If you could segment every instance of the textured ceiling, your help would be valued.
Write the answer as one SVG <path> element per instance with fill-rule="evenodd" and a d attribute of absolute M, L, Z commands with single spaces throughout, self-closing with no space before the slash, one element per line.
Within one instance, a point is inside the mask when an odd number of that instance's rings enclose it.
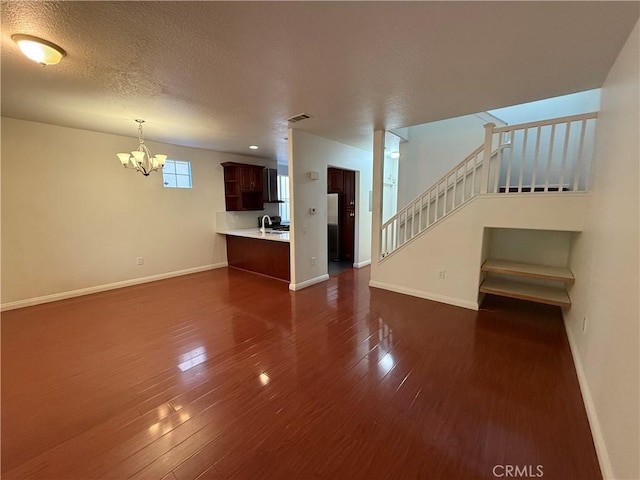
<path fill-rule="evenodd" d="M 396 128 L 599 87 L 639 15 L 639 2 L 158 2 L 9 2 L 2 2 L 2 55 L 1 59 L 2 115 L 11 117 L 135 137 L 135 118 L 145 118 L 145 135 L 149 139 L 182 145 L 247 154 L 249 144 L 261 145 L 256 155 L 286 161 L 287 118 L 302 111 L 314 116 L 294 127 L 349 144 L 369 149 L 373 128 Z M 41 67 L 22 56 L 10 37 L 14 33 L 37 35 L 58 44 L 68 53 L 58 66 Z"/>

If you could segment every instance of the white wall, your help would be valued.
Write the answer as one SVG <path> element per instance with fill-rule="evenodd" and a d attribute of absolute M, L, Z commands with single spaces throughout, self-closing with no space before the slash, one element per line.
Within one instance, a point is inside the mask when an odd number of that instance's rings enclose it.
<path fill-rule="evenodd" d="M 576 277 L 576 282 L 570 293 L 574 305 L 566 315 L 566 323 L 601 465 L 606 478 L 625 479 L 640 479 L 640 441 L 639 436 L 640 414 L 640 361 L 639 354 L 640 318 L 639 303 L 639 181 L 640 145 L 639 141 L 640 41 L 638 23 L 610 71 L 602 89 L 601 106 L 596 142 L 596 156 L 585 231 L 576 238 L 569 264 Z M 588 316 L 586 333 L 582 331 L 583 316 Z"/>
<path fill-rule="evenodd" d="M 490 236 L 489 257 L 517 262 L 541 265 L 564 267 L 568 267 L 572 239 L 575 233 L 563 231 L 520 229 L 492 229 Z"/>
<path fill-rule="evenodd" d="M 400 143 L 400 155 L 398 171 L 398 209 L 402 209 L 414 198 L 423 192 L 484 142 L 484 125 L 486 121 L 474 115 L 460 117 L 414 126 L 407 128 L 407 141 Z"/>
<path fill-rule="evenodd" d="M 298 289 L 326 278 L 328 267 L 327 221 L 327 167 L 332 166 L 356 171 L 356 223 L 354 264 L 362 265 L 368 263 L 371 257 L 371 213 L 369 209 L 369 192 L 372 188 L 372 153 L 297 130 L 289 129 L 289 176 L 292 214 L 291 233 L 291 258 L 292 272 L 290 288 Z M 311 171 L 319 172 L 319 180 L 311 180 L 307 174 Z M 315 216 L 308 213 L 311 206 L 317 210 Z M 316 265 L 311 265 L 311 257 L 316 257 Z"/>
<path fill-rule="evenodd" d="M 288 164 L 279 164 L 281 163 L 277 164 L 277 174 L 281 176 L 288 176 Z"/>
<path fill-rule="evenodd" d="M 211 151 L 147 142 L 152 152 L 168 154 L 170 159 L 191 161 L 194 189 L 169 189 L 163 187 L 161 173 L 154 173 L 146 178 L 134 171 L 123 169 L 114 153 L 136 148 L 136 139 L 2 117 L 2 190 L 1 194 L 2 300 L 3 307 L 20 306 L 41 297 L 191 269 L 205 269 L 226 263 L 225 237 L 215 234 L 215 211 L 224 211 L 223 170 L 219 163 L 226 161 L 275 165 L 275 162 Z M 144 265 L 138 266 L 135 259 L 144 256 Z M 256 223 L 259 212 L 249 212 Z"/>
<path fill-rule="evenodd" d="M 600 107 L 600 89 L 589 90 L 572 94 L 506 107 L 489 111 L 489 113 L 498 117 L 511 125 L 580 114 L 598 111 Z"/>
<path fill-rule="evenodd" d="M 478 294 L 481 264 L 489 250 L 483 243 L 494 235 L 488 235 L 485 227 L 561 231 L 579 231 L 583 228 L 587 194 L 517 194 L 511 195 L 499 194 L 475 197 L 445 219 L 381 262 L 372 262 L 371 285 L 382 288 L 473 309 L 478 309 Z M 438 279 L 439 269 L 446 270 L 445 280 Z"/>
<path fill-rule="evenodd" d="M 382 222 L 385 222 L 397 213 L 398 191 L 398 176 L 399 170 L 398 158 L 392 158 L 391 155 L 395 152 L 400 153 L 400 137 L 391 132 L 387 131 L 385 134 L 384 176 L 383 198 L 383 209 Z"/>

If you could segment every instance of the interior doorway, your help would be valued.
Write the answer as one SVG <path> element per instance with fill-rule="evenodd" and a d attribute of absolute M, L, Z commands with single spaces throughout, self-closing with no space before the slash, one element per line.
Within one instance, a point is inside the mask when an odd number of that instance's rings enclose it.
<path fill-rule="evenodd" d="M 327 169 L 327 216 L 328 272 L 330 276 L 338 273 L 348 268 L 353 268 L 355 245 L 356 188 L 355 179 L 355 171 L 332 167 Z"/>

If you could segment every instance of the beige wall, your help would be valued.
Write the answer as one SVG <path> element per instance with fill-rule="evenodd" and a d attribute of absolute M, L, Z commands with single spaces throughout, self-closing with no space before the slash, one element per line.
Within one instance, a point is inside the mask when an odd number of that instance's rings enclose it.
<path fill-rule="evenodd" d="M 355 264 L 360 265 L 368 264 L 371 257 L 371 213 L 369 209 L 369 192 L 372 187 L 372 164 L 371 153 L 301 131 L 289 129 L 289 177 L 292 215 L 291 236 L 291 268 L 292 272 L 290 288 L 297 289 L 326 279 L 328 268 L 327 219 L 327 167 L 332 166 L 356 171 L 356 201 Z M 308 175 L 311 170 L 319 173 L 319 180 L 311 180 Z M 314 216 L 308 212 L 311 207 L 316 209 Z M 310 260 L 315 257 L 315 266 Z"/>
<path fill-rule="evenodd" d="M 569 263 L 576 277 L 576 282 L 570 293 L 574 305 L 566 315 L 566 322 L 600 460 L 606 478 L 625 479 L 640 479 L 639 440 L 640 411 L 639 304 L 639 180 L 640 146 L 639 141 L 640 37 L 638 24 L 613 66 L 603 86 L 596 144 L 596 157 L 585 231 L 576 238 Z M 584 316 L 588 318 L 586 332 L 581 331 Z"/>
<path fill-rule="evenodd" d="M 472 309 L 478 309 L 478 295 L 481 262 L 491 249 L 482 243 L 491 240 L 485 227 L 561 231 L 579 231 L 583 228 L 587 194 L 558 194 L 542 195 L 530 194 L 502 195 L 477 196 L 445 219 L 380 263 L 373 261 L 370 285 Z M 446 270 L 445 279 L 438 279 L 438 272 L 442 269 Z"/>
<path fill-rule="evenodd" d="M 136 172 L 122 168 L 114 153 L 134 149 L 137 139 L 6 118 L 2 118 L 1 196 L 2 298 L 3 307 L 21 306 L 44 296 L 63 297 L 65 293 L 140 279 L 191 269 L 205 269 L 226 263 L 225 237 L 215 234 L 215 211 L 225 210 L 221 161 L 270 164 L 274 162 L 204 150 L 147 142 L 152 152 L 168 154 L 170 159 L 191 161 L 194 189 L 168 189 L 163 187 L 161 174 L 155 173 L 146 178 Z M 144 265 L 138 266 L 135 259 L 144 256 Z"/>

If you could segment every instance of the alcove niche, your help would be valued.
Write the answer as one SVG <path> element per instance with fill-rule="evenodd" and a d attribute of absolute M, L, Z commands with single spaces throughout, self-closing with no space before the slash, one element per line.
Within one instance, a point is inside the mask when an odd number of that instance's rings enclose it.
<path fill-rule="evenodd" d="M 485 294 L 497 295 L 559 306 L 563 308 L 570 308 L 571 304 L 568 290 L 575 281 L 574 274 L 569 270 L 571 247 L 577 232 L 524 229 L 500 228 L 484 228 L 482 264 L 480 274 L 479 302 L 482 302 Z"/>

